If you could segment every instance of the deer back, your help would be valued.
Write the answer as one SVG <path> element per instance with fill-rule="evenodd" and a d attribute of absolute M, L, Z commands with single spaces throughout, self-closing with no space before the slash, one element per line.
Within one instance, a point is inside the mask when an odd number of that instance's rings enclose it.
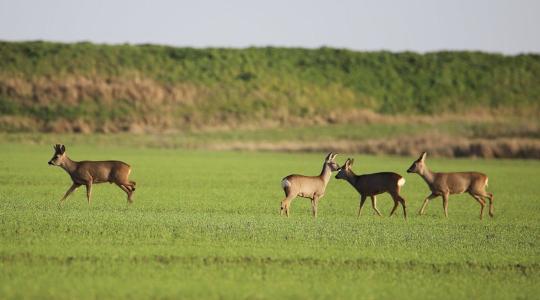
<path fill-rule="evenodd" d="M 127 179 L 131 171 L 131 167 L 127 164 L 123 162 L 119 161 L 81 161 L 76 164 L 78 165 L 75 171 L 71 175 L 73 179 L 84 180 L 88 179 L 89 175 L 94 183 L 105 182 L 126 182 Z"/>
<path fill-rule="evenodd" d="M 357 176 L 354 186 L 361 194 L 370 195 L 374 195 L 382 193 L 396 190 L 398 187 L 398 181 L 403 178 L 399 174 L 391 172 L 378 172 L 380 173 L 366 174 Z"/>
<path fill-rule="evenodd" d="M 288 184 L 288 188 L 291 193 L 300 194 L 306 196 L 311 196 L 315 194 L 319 194 L 324 193 L 326 185 L 324 181 L 318 176 L 307 176 L 295 174 L 287 176 L 283 179 L 284 185 Z"/>
<path fill-rule="evenodd" d="M 430 188 L 435 192 L 448 192 L 451 194 L 458 194 L 469 191 L 475 191 L 484 189 L 487 183 L 487 177 L 485 174 L 477 172 L 452 172 L 448 173 L 434 173 L 434 181 L 430 184 Z"/>

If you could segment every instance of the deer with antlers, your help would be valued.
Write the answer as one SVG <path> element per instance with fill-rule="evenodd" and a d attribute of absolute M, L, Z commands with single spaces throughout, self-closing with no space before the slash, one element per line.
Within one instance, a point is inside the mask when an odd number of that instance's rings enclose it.
<path fill-rule="evenodd" d="M 358 212 L 358 218 L 360 216 L 363 206 L 368 196 L 371 198 L 372 206 L 376 213 L 381 217 L 381 214 L 377 207 L 375 196 L 386 192 L 390 194 L 394 202 L 394 206 L 389 216 L 392 216 L 400 203 L 403 208 L 404 219 L 407 217 L 405 199 L 399 195 L 400 189 L 405 183 L 405 179 L 399 174 L 391 172 L 382 172 L 370 174 L 357 175 L 352 171 L 351 167 L 354 163 L 354 159 L 348 158 L 337 174 L 335 179 L 342 179 L 348 182 L 357 190 L 360 195 L 360 200 Z"/>
<path fill-rule="evenodd" d="M 74 161 L 69 158 L 66 153 L 66 149 L 64 145 L 56 144 L 54 147 L 54 153 L 48 164 L 52 166 L 58 166 L 65 170 L 70 176 L 72 180 L 72 185 L 61 199 L 59 204 L 63 204 L 64 200 L 76 189 L 82 185 L 86 186 L 88 204 L 91 204 L 91 197 L 92 185 L 105 182 L 114 183 L 124 191 L 127 195 L 128 203 L 132 203 L 132 197 L 136 183 L 128 179 L 131 169 L 129 165 L 121 161 Z"/>

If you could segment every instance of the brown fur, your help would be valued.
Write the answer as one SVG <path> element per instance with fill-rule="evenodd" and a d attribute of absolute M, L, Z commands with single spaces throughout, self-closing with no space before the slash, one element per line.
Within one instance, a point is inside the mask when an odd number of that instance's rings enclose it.
<path fill-rule="evenodd" d="M 132 203 L 132 197 L 136 183 L 128 179 L 131 169 L 129 165 L 120 161 L 83 161 L 77 162 L 70 159 L 65 152 L 65 146 L 57 144 L 54 147 L 55 152 L 48 164 L 61 167 L 69 174 L 73 182 L 72 186 L 68 190 L 60 201 L 61 204 L 77 188 L 82 185 L 86 185 L 88 203 L 91 204 L 91 191 L 92 185 L 105 182 L 114 183 L 124 191 L 127 195 L 128 203 Z"/>
<path fill-rule="evenodd" d="M 425 180 L 431 190 L 431 194 L 425 198 L 424 202 L 419 212 L 420 215 L 424 214 L 425 209 L 430 200 L 439 196 L 443 197 L 443 207 L 445 216 L 448 217 L 448 198 L 450 194 L 459 194 L 467 192 L 481 205 L 480 215 L 481 220 L 483 217 L 483 210 L 485 206 L 485 198 L 489 199 L 489 214 L 492 218 L 494 214 L 493 199 L 493 194 L 485 191 L 488 183 L 488 178 L 485 174 L 477 172 L 462 172 L 438 173 L 430 171 L 425 163 L 426 154 L 428 153 L 424 152 L 419 159 L 415 161 L 407 171 L 409 173 L 417 173 Z"/>
<path fill-rule="evenodd" d="M 332 172 L 337 170 L 339 167 L 334 160 L 337 154 L 329 153 L 325 159 L 322 170 L 319 176 L 308 176 L 293 174 L 282 179 L 282 187 L 285 193 L 285 198 L 281 202 L 281 207 L 280 214 L 285 213 L 288 218 L 289 216 L 290 205 L 292 200 L 298 196 L 311 199 L 312 211 L 314 217 L 317 217 L 318 202 L 324 195 L 326 187 L 330 179 Z"/>
<path fill-rule="evenodd" d="M 357 175 L 352 171 L 351 167 L 355 160 L 349 158 L 345 163 L 336 176 L 336 179 L 343 179 L 348 181 L 360 194 L 360 202 L 358 212 L 358 217 L 360 216 L 362 208 L 368 196 L 371 198 L 373 208 L 379 216 L 382 216 L 376 205 L 376 195 L 387 192 L 391 195 L 394 202 L 394 206 L 389 216 L 392 216 L 400 203 L 402 204 L 404 216 L 406 219 L 406 206 L 405 199 L 400 196 L 400 189 L 404 182 L 403 177 L 396 173 L 390 172 L 384 172 L 369 174 Z M 399 182 L 402 178 L 403 180 L 401 186 Z"/>

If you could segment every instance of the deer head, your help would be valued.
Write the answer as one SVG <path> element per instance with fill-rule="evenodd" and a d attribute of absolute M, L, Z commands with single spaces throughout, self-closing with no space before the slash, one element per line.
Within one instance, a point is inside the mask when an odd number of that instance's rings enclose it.
<path fill-rule="evenodd" d="M 332 172 L 339 170 L 339 166 L 335 161 L 337 154 L 330 152 L 325 159 L 325 164 L 329 167 Z"/>
<path fill-rule="evenodd" d="M 61 166 L 66 157 L 65 150 L 65 146 L 63 145 L 57 144 L 53 146 L 54 152 L 53 156 L 48 163 L 50 165 L 55 166 Z"/>
<path fill-rule="evenodd" d="M 415 161 L 413 163 L 407 171 L 407 173 L 414 173 L 423 174 L 426 167 L 425 166 L 425 160 L 427 153 L 425 152 L 423 152 L 419 158 Z"/>
<path fill-rule="evenodd" d="M 351 166 L 353 165 L 354 161 L 354 159 L 348 158 L 345 163 L 341 168 L 339 168 L 338 172 L 335 177 L 337 179 L 346 179 L 350 173 L 351 171 Z"/>

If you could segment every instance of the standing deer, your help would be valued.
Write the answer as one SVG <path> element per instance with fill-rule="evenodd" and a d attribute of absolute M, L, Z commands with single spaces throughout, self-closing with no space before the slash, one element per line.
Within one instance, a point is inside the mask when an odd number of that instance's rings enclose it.
<path fill-rule="evenodd" d="M 54 166 L 59 166 L 65 170 L 70 176 L 73 182 L 72 186 L 68 190 L 60 201 L 60 205 L 76 189 L 82 185 L 86 186 L 88 204 L 91 204 L 91 196 L 92 184 L 103 183 L 105 182 L 114 183 L 122 189 L 127 195 L 128 203 L 132 204 L 132 197 L 136 183 L 128 180 L 129 175 L 131 171 L 131 167 L 126 163 L 119 161 L 83 161 L 77 162 L 72 160 L 67 156 L 65 146 L 57 144 L 54 147 L 55 152 L 48 164 Z"/>
<path fill-rule="evenodd" d="M 281 185 L 285 193 L 285 199 L 281 201 L 281 208 L 280 213 L 282 216 L 284 211 L 287 217 L 289 217 L 289 212 L 291 201 L 298 196 L 311 199 L 312 212 L 314 217 L 317 217 L 317 209 L 319 200 L 324 196 L 326 187 L 331 178 L 332 172 L 337 171 L 339 167 L 334 160 L 337 155 L 331 152 L 326 157 L 323 164 L 322 170 L 319 176 L 308 176 L 293 174 L 282 179 Z"/>
<path fill-rule="evenodd" d="M 426 152 L 423 152 L 419 159 L 415 161 L 407 171 L 409 173 L 416 173 L 420 175 L 428 185 L 432 193 L 425 199 L 421 208 L 418 214 L 423 215 L 428 203 L 428 201 L 442 195 L 443 201 L 443 205 L 445 217 L 448 217 L 448 198 L 450 194 L 459 194 L 467 192 L 481 205 L 480 218 L 482 220 L 485 203 L 484 197 L 489 199 L 489 214 L 492 218 L 494 213 L 493 200 L 493 194 L 485 191 L 488 184 L 488 178 L 485 174 L 477 172 L 463 172 L 437 173 L 430 171 L 425 163 Z"/>
<path fill-rule="evenodd" d="M 368 196 L 371 198 L 372 206 L 376 213 L 380 216 L 382 216 L 376 205 L 376 195 L 378 195 L 386 192 L 390 194 L 394 202 L 394 206 L 389 216 L 392 216 L 400 203 L 403 208 L 404 218 L 407 219 L 405 199 L 400 196 L 399 193 L 401 188 L 405 183 L 405 179 L 397 173 L 389 172 L 382 172 L 370 174 L 356 175 L 351 168 L 355 160 L 348 158 L 335 177 L 337 179 L 343 179 L 350 183 L 360 194 L 360 200 L 358 212 L 358 218 L 360 216 L 363 206 Z"/>

